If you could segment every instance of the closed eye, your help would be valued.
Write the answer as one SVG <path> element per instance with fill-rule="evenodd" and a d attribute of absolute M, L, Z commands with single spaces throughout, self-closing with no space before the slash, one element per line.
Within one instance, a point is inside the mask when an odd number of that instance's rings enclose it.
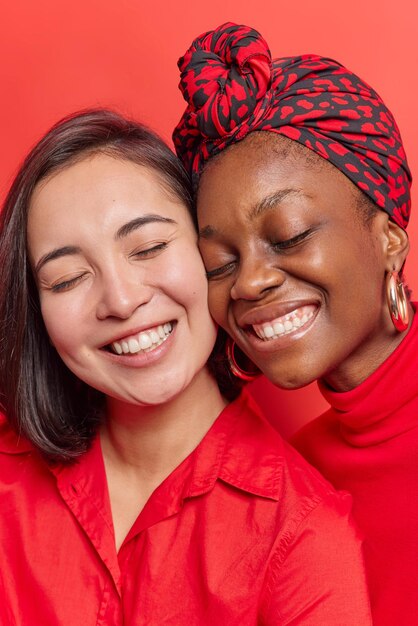
<path fill-rule="evenodd" d="M 234 268 L 235 264 L 235 262 L 230 262 L 226 264 L 208 271 L 206 271 L 206 276 L 208 280 L 228 274 Z"/>
<path fill-rule="evenodd" d="M 152 257 L 167 248 L 168 244 L 167 242 L 161 242 L 157 244 L 145 249 L 138 250 L 134 252 L 130 255 L 131 257 L 144 258 Z"/>
<path fill-rule="evenodd" d="M 51 286 L 51 291 L 55 293 L 65 291 L 70 289 L 75 286 L 80 282 L 81 282 L 86 275 L 86 273 L 84 273 L 80 275 L 70 279 L 62 281 Z"/>
<path fill-rule="evenodd" d="M 272 245 L 275 250 L 285 250 L 294 247 L 306 239 L 310 235 L 314 232 L 315 229 L 310 228 L 305 231 L 291 238 L 284 241 L 278 242 L 273 242 Z"/>

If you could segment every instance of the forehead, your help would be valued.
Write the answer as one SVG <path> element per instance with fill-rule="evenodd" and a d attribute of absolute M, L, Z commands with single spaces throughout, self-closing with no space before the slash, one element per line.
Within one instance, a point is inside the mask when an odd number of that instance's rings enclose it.
<path fill-rule="evenodd" d="M 71 164 L 44 180 L 36 187 L 29 206 L 28 223 L 28 243 L 31 250 L 35 245 L 44 247 L 70 244 L 84 245 L 98 245 L 101 239 L 108 236 L 113 239 L 114 235 L 123 224 L 147 214 L 159 215 L 172 220 L 188 230 L 194 230 L 187 206 L 166 191 L 158 176 L 153 170 L 129 161 L 121 160 L 105 154 L 97 154 Z"/>
<path fill-rule="evenodd" d="M 294 188 L 310 196 L 335 195 L 335 199 L 342 194 L 352 199 L 357 190 L 353 183 L 334 166 L 307 148 L 274 132 L 259 132 L 250 134 L 246 139 L 228 148 L 209 162 L 201 177 L 197 199 L 198 212 L 200 216 L 215 212 L 218 205 L 227 202 L 229 206 L 236 205 L 248 206 L 265 195 L 286 188 Z"/>
<path fill-rule="evenodd" d="M 148 210 L 152 207 L 183 209 L 188 213 L 187 209 L 174 192 L 168 192 L 166 181 L 162 180 L 161 175 L 149 167 L 103 153 L 97 153 L 85 157 L 60 169 L 38 183 L 32 195 L 29 207 L 29 224 L 34 218 L 60 215 L 61 219 L 75 220 L 77 211 L 82 211 L 83 220 L 95 211 L 104 216 L 107 211 L 120 212 L 131 210 L 137 211 Z"/>
<path fill-rule="evenodd" d="M 47 199 L 57 193 L 61 194 L 66 193 L 74 198 L 78 193 L 86 195 L 113 193 L 123 194 L 124 188 L 128 192 L 131 187 L 137 187 L 152 188 L 154 192 L 163 192 L 163 187 L 159 175 L 148 167 L 102 152 L 96 152 L 82 157 L 65 165 L 43 179 L 37 184 L 31 199 L 31 204 L 36 204 L 39 198 Z M 63 200 L 67 196 L 62 196 Z"/>

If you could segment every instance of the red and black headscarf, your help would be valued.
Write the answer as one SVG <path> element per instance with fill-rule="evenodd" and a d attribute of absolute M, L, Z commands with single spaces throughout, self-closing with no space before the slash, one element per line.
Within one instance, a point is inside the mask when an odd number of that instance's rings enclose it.
<path fill-rule="evenodd" d="M 366 194 L 400 226 L 406 228 L 410 212 L 410 191 L 411 177 L 399 130 L 392 115 L 376 92 L 357 76 L 333 60 L 315 55 L 305 55 L 272 60 L 269 48 L 259 33 L 248 27 L 227 23 L 196 39 L 178 63 L 181 73 L 180 88 L 188 105 L 184 114 L 173 134 L 176 150 L 190 174 L 196 187 L 205 162 L 228 146 L 242 139 L 251 131 L 272 131 L 283 135 L 304 145 L 332 163 Z"/>

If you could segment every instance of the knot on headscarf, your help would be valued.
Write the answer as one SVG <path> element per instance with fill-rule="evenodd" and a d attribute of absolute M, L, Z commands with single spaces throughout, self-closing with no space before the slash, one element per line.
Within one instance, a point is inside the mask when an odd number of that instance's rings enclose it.
<path fill-rule="evenodd" d="M 180 87 L 188 105 L 172 136 L 178 155 L 191 175 L 195 188 L 206 161 L 230 145 L 241 140 L 251 131 L 272 131 L 297 141 L 333 164 L 395 221 L 403 228 L 407 227 L 410 211 L 410 191 L 411 177 L 399 130 L 393 117 L 378 94 L 366 83 L 336 61 L 316 55 L 308 55 L 271 60 L 267 44 L 256 31 L 248 27 L 227 23 L 199 37 L 180 60 L 181 80 Z"/>
<path fill-rule="evenodd" d="M 257 104 L 265 98 L 271 80 L 271 54 L 264 39 L 253 29 L 243 26 L 238 29 L 233 23 L 226 23 L 215 31 L 206 33 L 195 40 L 190 48 L 178 63 L 181 73 L 180 88 L 185 99 L 189 104 L 189 124 L 194 126 L 203 137 L 215 140 L 227 135 L 253 114 Z"/>

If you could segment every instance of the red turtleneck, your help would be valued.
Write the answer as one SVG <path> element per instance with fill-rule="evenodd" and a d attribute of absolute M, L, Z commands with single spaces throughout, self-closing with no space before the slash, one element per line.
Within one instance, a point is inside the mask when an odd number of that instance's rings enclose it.
<path fill-rule="evenodd" d="M 328 411 L 299 431 L 291 443 L 338 488 L 350 491 L 354 498 L 354 516 L 365 537 L 364 550 L 375 625 L 380 626 L 411 626 L 418 623 L 418 315 L 415 315 L 410 331 L 389 358 L 364 382 L 349 392 L 337 393 L 320 383 L 320 390 L 331 406 Z"/>

